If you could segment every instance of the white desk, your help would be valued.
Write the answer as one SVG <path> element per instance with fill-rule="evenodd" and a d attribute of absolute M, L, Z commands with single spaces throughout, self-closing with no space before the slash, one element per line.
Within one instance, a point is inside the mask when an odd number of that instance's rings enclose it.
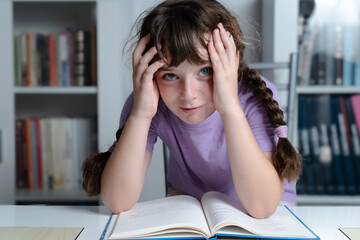
<path fill-rule="evenodd" d="M 99 207 L 73 206 L 24 206 L 0 205 L 0 227 L 11 226 L 51 227 L 83 227 L 84 229 L 78 239 L 85 240 L 99 239 L 111 213 L 103 206 Z M 312 207 L 295 206 L 290 209 L 306 224 L 323 240 L 344 240 L 348 239 L 337 229 L 340 227 L 355 227 L 360 228 L 360 206 L 354 207 L 322 207 L 320 206 Z"/>

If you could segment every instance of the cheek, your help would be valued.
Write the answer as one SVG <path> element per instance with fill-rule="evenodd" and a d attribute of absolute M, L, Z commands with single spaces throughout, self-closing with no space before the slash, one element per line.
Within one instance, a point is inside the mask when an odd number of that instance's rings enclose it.
<path fill-rule="evenodd" d="M 174 91 L 171 87 L 166 85 L 160 81 L 156 80 L 159 92 L 160 95 L 162 99 L 166 102 L 172 99 L 172 96 L 175 96 L 175 92 Z"/>

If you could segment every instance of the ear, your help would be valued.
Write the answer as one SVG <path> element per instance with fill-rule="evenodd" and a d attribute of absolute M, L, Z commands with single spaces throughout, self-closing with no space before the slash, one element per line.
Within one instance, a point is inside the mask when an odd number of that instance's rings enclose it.
<path fill-rule="evenodd" d="M 239 54 L 240 54 L 238 49 L 236 52 L 236 65 L 239 66 Z"/>

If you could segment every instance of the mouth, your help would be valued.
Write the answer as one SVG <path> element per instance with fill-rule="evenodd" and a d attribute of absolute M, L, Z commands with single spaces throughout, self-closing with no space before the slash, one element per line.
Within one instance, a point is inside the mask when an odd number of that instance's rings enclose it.
<path fill-rule="evenodd" d="M 193 114 L 197 112 L 201 107 L 200 105 L 200 107 L 188 108 L 186 108 L 180 107 L 182 111 L 186 113 L 187 114 Z"/>

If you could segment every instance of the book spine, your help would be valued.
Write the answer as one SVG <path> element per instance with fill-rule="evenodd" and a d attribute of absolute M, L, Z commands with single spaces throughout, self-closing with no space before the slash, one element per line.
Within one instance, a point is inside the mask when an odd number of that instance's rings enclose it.
<path fill-rule="evenodd" d="M 48 180 L 47 171 L 48 173 L 47 166 L 47 147 L 46 126 L 46 119 L 43 118 L 39 120 L 40 130 L 41 151 L 41 155 L 42 177 L 42 187 L 43 189 L 47 189 L 48 187 Z"/>
<path fill-rule="evenodd" d="M 56 34 L 52 34 L 54 33 L 48 35 L 48 43 L 49 63 L 49 80 L 50 86 L 57 86 L 58 84 L 58 69 L 57 64 L 58 66 L 57 59 L 57 47 Z"/>
<path fill-rule="evenodd" d="M 331 142 L 333 153 L 333 170 L 335 178 L 337 190 L 338 195 L 339 194 L 345 194 L 345 189 L 344 170 L 342 164 L 339 136 L 339 132 L 338 127 L 339 129 L 338 118 L 338 112 L 337 101 L 336 97 L 332 97 L 331 100 L 331 105 L 333 110 L 331 116 L 331 127 L 330 125 L 331 133 Z"/>
<path fill-rule="evenodd" d="M 354 71 L 353 56 L 352 56 L 354 51 L 353 46 L 353 34 L 347 31 L 344 35 L 344 52 L 343 71 L 343 85 L 346 86 L 350 86 L 354 84 L 353 80 L 354 78 Z"/>
<path fill-rule="evenodd" d="M 37 144 L 36 139 L 36 134 L 35 123 L 34 119 L 31 119 L 30 125 L 31 127 L 31 141 L 32 155 L 33 173 L 34 188 L 37 189 L 39 188 L 38 175 L 37 155 L 36 144 Z"/>
<path fill-rule="evenodd" d="M 41 137 L 40 126 L 40 122 L 39 118 L 35 118 L 34 120 L 35 124 L 35 129 L 36 143 L 37 161 L 37 172 L 38 186 L 41 190 L 43 187 L 43 178 L 42 159 L 42 152 Z"/>
<path fill-rule="evenodd" d="M 351 154 L 353 161 L 354 167 L 357 186 L 357 192 L 360 193 L 360 141 L 359 139 L 358 130 L 355 122 L 353 110 L 350 97 L 345 97 L 345 102 L 348 118 L 350 128 L 351 140 Z"/>
<path fill-rule="evenodd" d="M 32 149 L 31 144 L 32 146 L 31 129 L 31 119 L 27 119 L 25 120 L 26 132 L 26 137 L 27 155 L 27 165 L 28 183 L 29 189 L 33 189 L 34 188 L 33 169 Z"/>
<path fill-rule="evenodd" d="M 299 115 L 299 134 L 300 148 L 300 152 L 304 159 L 304 162 L 303 177 L 302 181 L 299 185 L 303 187 L 302 192 L 308 194 L 313 194 L 315 193 L 315 189 L 313 169 L 312 161 L 311 159 L 309 133 L 309 128 L 308 128 L 306 116 L 308 115 L 306 104 L 306 100 L 303 96 L 299 96 L 299 111 L 303 113 L 304 114 Z"/>
<path fill-rule="evenodd" d="M 310 132 L 310 139 L 309 137 L 312 163 L 312 167 L 314 174 L 314 178 L 315 192 L 318 194 L 324 194 L 325 190 L 323 178 L 324 178 L 323 173 L 321 170 L 321 164 L 319 159 L 320 151 L 319 135 L 317 126 L 316 125 L 314 117 L 310 117 L 316 115 L 316 111 L 317 109 L 313 106 L 315 106 L 317 102 L 315 98 L 313 97 L 307 97 L 307 106 L 308 112 L 307 119 Z"/>
<path fill-rule="evenodd" d="M 334 71 L 335 79 L 335 85 L 343 85 L 343 77 L 342 79 L 343 71 L 343 33 L 342 28 L 341 26 L 337 26 L 335 30 L 335 52 L 334 63 L 334 67 L 335 73 Z"/>
<path fill-rule="evenodd" d="M 338 118 L 340 134 L 342 154 L 343 159 L 344 173 L 345 178 L 346 182 L 347 193 L 352 195 L 356 194 L 356 182 L 353 163 L 351 158 L 350 151 L 349 143 L 351 143 L 350 136 L 350 130 L 348 124 L 346 112 L 345 101 L 343 97 L 339 97 L 338 99 L 339 101 L 338 108 Z"/>
<path fill-rule="evenodd" d="M 355 121 L 356 124 L 358 129 L 358 133 L 360 136 L 360 94 L 356 94 L 358 95 L 353 95 L 351 98 L 352 108 L 354 113 Z"/>
<path fill-rule="evenodd" d="M 16 120 L 15 124 L 16 128 L 16 187 L 19 188 L 24 188 L 26 187 L 25 183 L 26 183 L 24 172 L 26 169 L 23 161 L 24 157 L 23 144 L 23 139 L 22 135 L 24 134 L 24 121 L 22 120 Z"/>

